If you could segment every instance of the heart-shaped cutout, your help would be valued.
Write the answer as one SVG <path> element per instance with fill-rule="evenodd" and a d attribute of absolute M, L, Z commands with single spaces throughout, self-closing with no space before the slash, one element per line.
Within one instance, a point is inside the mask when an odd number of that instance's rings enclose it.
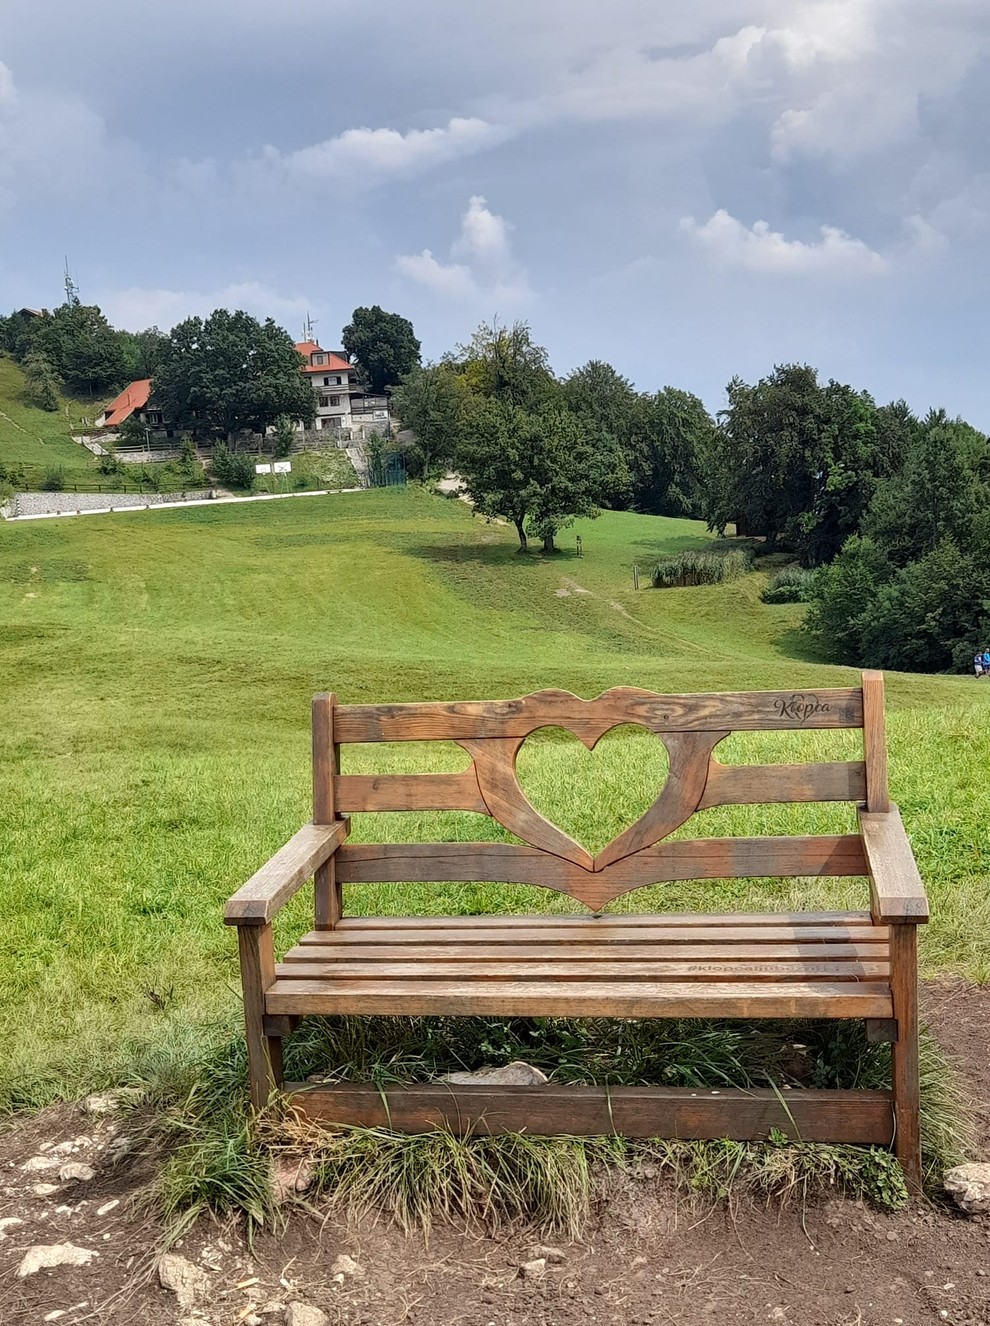
<path fill-rule="evenodd" d="M 543 727 L 527 737 L 516 757 L 516 778 L 528 802 L 543 817 L 584 848 L 592 859 L 644 816 L 657 801 L 668 780 L 670 765 L 667 749 L 660 738 L 641 726 L 629 724 L 609 730 L 591 750 L 567 729 Z"/>

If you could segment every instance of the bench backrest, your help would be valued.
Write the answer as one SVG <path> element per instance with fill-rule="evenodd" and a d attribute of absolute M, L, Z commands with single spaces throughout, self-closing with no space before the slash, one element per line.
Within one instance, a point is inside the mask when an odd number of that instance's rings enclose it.
<path fill-rule="evenodd" d="M 667 840 L 696 811 L 728 804 L 848 801 L 879 811 L 888 809 L 882 673 L 864 672 L 860 688 L 667 695 L 622 686 L 587 701 L 565 691 L 545 690 L 511 701 L 338 705 L 332 695 L 316 695 L 313 704 L 314 821 L 322 824 L 352 812 L 458 810 L 489 814 L 525 844 L 481 842 L 345 844 L 337 851 L 335 871 L 337 884 L 401 881 L 487 881 L 538 885 L 565 892 L 597 912 L 613 899 L 644 885 L 673 880 L 866 874 L 866 866 L 859 834 L 716 838 Z M 565 728 L 591 749 L 606 732 L 631 723 L 657 734 L 669 753 L 669 776 L 656 800 L 639 819 L 594 856 L 540 814 L 527 799 L 516 776 L 516 758 L 526 738 L 540 727 Z M 814 764 L 725 765 L 714 758 L 715 746 L 733 731 L 862 729 L 864 760 Z M 371 775 L 340 772 L 339 749 L 348 743 L 454 741 L 472 756 L 472 765 L 464 772 Z"/>

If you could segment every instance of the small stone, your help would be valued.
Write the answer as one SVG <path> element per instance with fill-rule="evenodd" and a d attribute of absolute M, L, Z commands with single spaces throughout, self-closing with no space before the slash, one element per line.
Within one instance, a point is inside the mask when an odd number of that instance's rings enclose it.
<path fill-rule="evenodd" d="M 287 1306 L 285 1318 L 285 1326 L 329 1326 L 329 1317 L 320 1309 L 303 1303 L 295 1302 Z"/>
<path fill-rule="evenodd" d="M 336 1275 L 350 1276 L 356 1279 L 364 1279 L 365 1273 L 359 1264 L 346 1254 L 341 1254 L 335 1260 L 330 1269 L 331 1275 L 335 1277 Z"/>
<path fill-rule="evenodd" d="M 88 1113 L 100 1115 L 117 1112 L 123 1107 L 139 1103 L 144 1097 L 145 1093 L 143 1089 L 138 1087 L 122 1087 L 111 1091 L 100 1093 L 95 1093 L 86 1097 L 83 1103 L 83 1109 Z"/>
<path fill-rule="evenodd" d="M 34 1245 L 28 1249 L 18 1268 L 17 1274 L 19 1278 L 24 1278 L 44 1269 L 52 1269 L 63 1265 L 84 1266 L 99 1255 L 96 1251 L 79 1247 L 70 1243 L 63 1243 L 54 1245 Z"/>
<path fill-rule="evenodd" d="M 187 1259 L 177 1254 L 167 1253 L 161 1259 L 159 1266 L 159 1278 L 161 1285 L 175 1293 L 180 1307 L 188 1309 L 193 1307 L 198 1299 L 206 1295 L 209 1287 L 209 1281 L 205 1272 Z"/>
<path fill-rule="evenodd" d="M 0 1218 L 0 1239 L 5 1238 L 8 1231 L 13 1228 L 21 1225 L 25 1222 L 20 1218 L 12 1216 L 8 1217 Z"/>
<path fill-rule="evenodd" d="M 521 1264 L 519 1268 L 519 1276 L 524 1279 L 529 1280 L 538 1280 L 544 1277 L 547 1263 L 547 1259 L 543 1257 L 539 1257 Z"/>
<path fill-rule="evenodd" d="M 58 1191 L 57 1185 L 49 1183 L 40 1183 L 32 1187 L 32 1193 L 37 1197 L 42 1198 L 50 1196 Z"/>
<path fill-rule="evenodd" d="M 976 1162 L 955 1167 L 947 1171 L 943 1177 L 943 1185 L 958 1206 L 967 1214 L 974 1215 L 990 1212 L 990 1162 Z"/>
<path fill-rule="evenodd" d="M 59 1168 L 59 1179 L 64 1182 L 73 1182 L 84 1183 L 92 1181 L 95 1177 L 95 1170 L 87 1164 L 76 1162 L 71 1162 Z"/>
<path fill-rule="evenodd" d="M 35 1172 L 54 1169 L 58 1168 L 61 1163 L 59 1156 L 50 1156 L 38 1155 L 31 1158 L 20 1166 L 21 1170 L 27 1172 Z"/>
<path fill-rule="evenodd" d="M 311 1162 L 301 1159 L 293 1161 L 280 1161 L 273 1166 L 272 1177 L 272 1189 L 275 1200 L 280 1206 L 293 1197 L 306 1192 L 312 1184 L 315 1176 L 315 1167 Z"/>
<path fill-rule="evenodd" d="M 557 1246 L 539 1244 L 533 1247 L 530 1253 L 534 1259 L 543 1259 L 550 1264 L 558 1265 L 566 1262 L 566 1253 Z M 646 1264 L 646 1257 L 634 1259 L 633 1266 Z"/>
<path fill-rule="evenodd" d="M 893 1242 L 899 1241 L 899 1237 L 898 1233 L 894 1230 L 889 1230 L 886 1235 L 887 1240 Z"/>
<path fill-rule="evenodd" d="M 112 1199 L 98 1208 L 97 1215 L 101 1217 L 108 1214 L 121 1204 L 119 1199 Z"/>
<path fill-rule="evenodd" d="M 460 1085 L 496 1085 L 519 1086 L 539 1086 L 547 1083 L 549 1079 L 540 1069 L 521 1061 L 514 1061 L 504 1066 L 495 1068 L 487 1066 L 472 1072 L 460 1071 L 449 1073 L 439 1080 Z"/>

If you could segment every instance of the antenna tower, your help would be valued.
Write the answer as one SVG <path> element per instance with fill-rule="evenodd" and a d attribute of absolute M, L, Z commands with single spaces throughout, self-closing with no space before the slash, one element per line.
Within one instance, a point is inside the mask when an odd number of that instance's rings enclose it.
<path fill-rule="evenodd" d="M 314 337 L 314 332 L 315 320 L 311 316 L 308 311 L 303 326 L 303 341 L 312 341 Z"/>
<path fill-rule="evenodd" d="M 64 285 L 66 297 L 66 303 L 72 306 L 80 304 L 79 288 L 70 274 L 67 256 L 67 254 L 64 259 Z"/>

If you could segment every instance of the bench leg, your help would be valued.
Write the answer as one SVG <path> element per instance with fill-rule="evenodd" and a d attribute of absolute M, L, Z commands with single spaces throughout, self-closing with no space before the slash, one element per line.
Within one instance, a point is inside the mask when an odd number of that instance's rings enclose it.
<path fill-rule="evenodd" d="M 238 933 L 249 1070 L 249 1082 L 252 1107 L 258 1111 L 266 1106 L 272 1094 L 282 1087 L 282 1039 L 265 1034 L 264 994 L 275 979 L 272 925 L 244 925 L 238 926 Z"/>
<path fill-rule="evenodd" d="M 918 1015 L 917 932 L 914 924 L 891 925 L 890 953 L 893 1006 L 897 1029 L 896 1039 L 892 1046 L 892 1087 L 895 1118 L 895 1153 L 904 1171 L 909 1191 L 914 1195 L 922 1192 L 920 1124 L 920 1077 Z"/>

